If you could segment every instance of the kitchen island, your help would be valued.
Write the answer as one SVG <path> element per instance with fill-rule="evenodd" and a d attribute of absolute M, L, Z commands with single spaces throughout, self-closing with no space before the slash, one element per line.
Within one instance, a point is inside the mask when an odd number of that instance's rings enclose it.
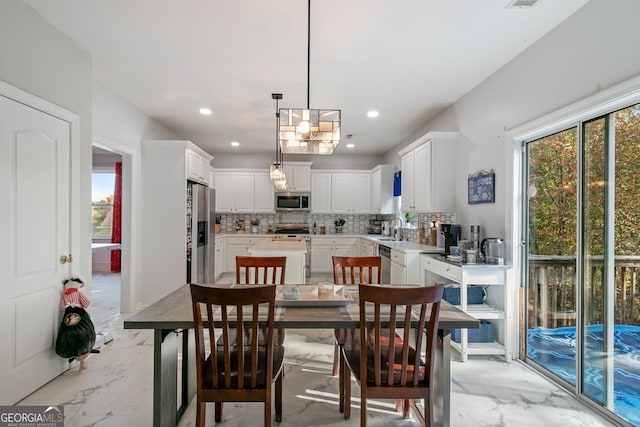
<path fill-rule="evenodd" d="M 305 284 L 305 257 L 307 250 L 307 245 L 303 240 L 297 239 L 282 239 L 263 240 L 248 249 L 250 255 L 263 257 L 284 256 L 287 258 L 285 279 L 286 284 Z"/>

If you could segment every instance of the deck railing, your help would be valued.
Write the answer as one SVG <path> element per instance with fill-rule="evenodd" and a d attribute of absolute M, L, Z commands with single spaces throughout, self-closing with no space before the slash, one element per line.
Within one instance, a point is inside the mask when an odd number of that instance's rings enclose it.
<path fill-rule="evenodd" d="M 576 309 L 579 302 L 576 297 L 576 257 L 566 256 L 551 256 L 529 255 L 529 278 L 528 305 L 529 327 L 548 327 L 571 326 L 576 325 Z M 640 325 L 640 256 L 616 256 L 614 260 L 615 293 L 614 314 L 615 323 Z M 603 256 L 588 258 L 585 264 L 585 278 L 584 285 L 585 307 L 589 306 L 587 324 L 603 323 L 604 282 L 605 284 Z"/>

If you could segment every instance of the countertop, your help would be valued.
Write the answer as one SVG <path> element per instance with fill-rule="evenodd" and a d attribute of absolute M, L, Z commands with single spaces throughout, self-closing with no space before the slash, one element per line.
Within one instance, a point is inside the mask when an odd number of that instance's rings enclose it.
<path fill-rule="evenodd" d="M 429 254 L 425 253 L 425 255 L 429 255 L 433 258 L 439 261 L 455 266 L 466 268 L 482 267 L 484 268 L 488 267 L 495 268 L 509 268 L 512 266 L 505 264 L 489 264 L 484 262 L 468 263 L 460 261 L 455 261 L 448 259 L 446 255 L 442 254 Z"/>
<path fill-rule="evenodd" d="M 363 236 L 369 240 L 384 246 L 406 253 L 418 253 L 439 254 L 443 252 L 444 248 L 417 243 L 418 242 L 387 240 L 388 237 L 381 238 L 367 235 Z"/>
<path fill-rule="evenodd" d="M 304 241 L 296 240 L 291 240 L 279 239 L 277 240 L 262 240 L 257 243 L 253 246 L 249 248 L 249 251 L 266 251 L 298 253 L 307 253 L 306 244 Z"/>
<path fill-rule="evenodd" d="M 434 254 L 443 253 L 444 249 L 439 247 L 428 245 L 420 244 L 416 242 L 408 241 L 396 241 L 388 236 L 361 234 L 353 234 L 335 233 L 333 234 L 311 234 L 310 238 L 338 238 L 342 237 L 361 238 L 365 238 L 369 241 L 395 249 L 405 253 L 425 253 Z M 242 232 L 238 233 L 224 233 L 216 234 L 216 237 L 242 237 L 269 238 L 273 238 L 275 234 L 259 233 L 251 233 Z"/>

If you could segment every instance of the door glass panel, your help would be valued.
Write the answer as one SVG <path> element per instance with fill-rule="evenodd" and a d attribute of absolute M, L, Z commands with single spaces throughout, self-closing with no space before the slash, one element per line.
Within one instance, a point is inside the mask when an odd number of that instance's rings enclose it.
<path fill-rule="evenodd" d="M 640 161 L 640 106 L 635 105 L 586 123 L 584 127 L 585 152 L 584 183 L 585 200 L 584 255 L 584 346 L 582 361 L 583 394 L 611 410 L 634 425 L 640 425 L 640 358 L 637 353 L 640 343 L 640 287 L 638 274 L 640 265 L 640 186 L 638 182 L 638 165 Z"/>
<path fill-rule="evenodd" d="M 527 143 L 528 169 L 527 185 L 528 201 L 528 219 L 527 240 L 528 276 L 527 357 L 571 385 L 576 386 L 576 348 L 575 344 L 576 294 L 577 166 L 577 130 L 572 128 Z"/>
<path fill-rule="evenodd" d="M 583 170 L 583 252 L 582 256 L 583 266 L 583 294 L 584 319 L 581 331 L 583 341 L 582 364 L 582 372 L 584 380 L 582 384 L 582 392 L 600 404 L 604 404 L 607 385 L 606 359 L 604 356 L 608 338 L 606 321 L 607 313 L 607 276 L 608 270 L 606 263 L 607 196 L 607 138 L 608 120 L 604 117 L 584 123 L 583 130 L 584 135 L 583 152 L 584 165 Z"/>
<path fill-rule="evenodd" d="M 615 209 L 614 213 L 615 288 L 614 293 L 615 299 L 613 316 L 615 327 L 612 339 L 613 355 L 613 381 L 614 411 L 633 425 L 640 425 L 640 196 L 640 103 L 613 113 L 615 132 Z"/>

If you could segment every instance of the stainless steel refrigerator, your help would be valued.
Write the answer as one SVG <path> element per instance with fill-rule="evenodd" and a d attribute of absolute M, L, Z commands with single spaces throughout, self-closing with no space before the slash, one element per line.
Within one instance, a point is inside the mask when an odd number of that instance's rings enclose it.
<path fill-rule="evenodd" d="M 190 181 L 187 181 L 187 211 L 186 220 L 187 230 L 186 267 L 187 275 L 186 279 L 187 283 L 203 283 L 212 282 L 214 278 L 214 247 L 215 239 L 209 234 L 213 229 L 211 218 L 215 218 L 214 210 L 215 198 L 211 196 L 211 190 L 208 186 Z"/>

